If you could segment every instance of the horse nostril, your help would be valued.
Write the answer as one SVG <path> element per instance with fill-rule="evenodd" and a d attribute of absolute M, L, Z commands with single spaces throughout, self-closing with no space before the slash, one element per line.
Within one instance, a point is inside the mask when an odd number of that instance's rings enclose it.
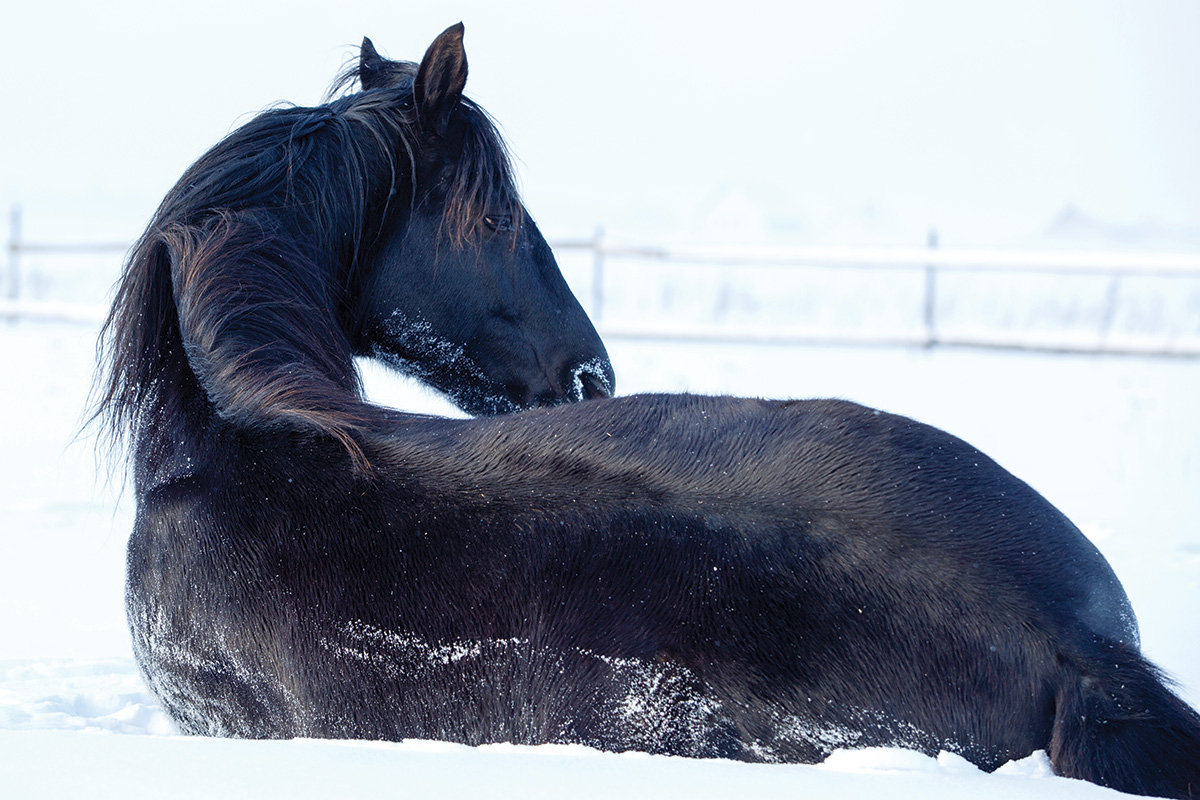
<path fill-rule="evenodd" d="M 568 400 L 572 402 L 579 402 L 587 400 L 609 398 L 613 396 L 611 381 L 611 368 L 605 363 L 598 363 L 594 361 L 579 365 L 570 370 L 569 393 Z"/>
<path fill-rule="evenodd" d="M 607 398 L 611 397 L 612 395 L 599 376 L 589 373 L 581 373 L 580 378 L 582 386 L 582 399 L 587 400 Z"/>

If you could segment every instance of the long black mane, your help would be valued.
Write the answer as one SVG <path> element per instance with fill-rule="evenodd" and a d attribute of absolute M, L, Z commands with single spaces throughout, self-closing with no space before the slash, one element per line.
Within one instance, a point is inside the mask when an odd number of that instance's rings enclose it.
<path fill-rule="evenodd" d="M 358 64 L 336 81 L 330 102 L 317 106 L 269 109 L 229 135 L 190 167 L 162 202 L 144 234 L 133 247 L 102 333 L 100 362 L 109 366 L 99 385 L 96 415 L 117 444 L 176 412 L 180 390 L 198 379 L 221 416 L 238 424 L 299 427 L 331 434 L 353 449 L 353 438 L 377 413 L 363 402 L 352 357 L 359 349 L 348 323 L 356 317 L 364 263 L 395 213 L 407 213 L 424 199 L 415 193 L 422 145 L 413 95 L 417 64 L 387 61 L 387 75 L 364 76 Z M 461 155 L 445 187 L 443 225 L 458 242 L 470 240 L 469 223 L 486 213 L 499 213 L 519 224 L 523 214 L 505 145 L 493 122 L 479 106 L 463 97 L 458 110 Z M 383 85 L 364 90 L 365 77 Z"/>

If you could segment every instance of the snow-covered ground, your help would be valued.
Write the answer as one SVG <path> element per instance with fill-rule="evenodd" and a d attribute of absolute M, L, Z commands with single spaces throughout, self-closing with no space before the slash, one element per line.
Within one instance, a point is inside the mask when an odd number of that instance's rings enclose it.
<path fill-rule="evenodd" d="M 7 377 L 0 404 L 5 421 L 0 430 L 0 794 L 6 797 L 313 797 L 392 794 L 447 797 L 840 796 L 849 798 L 1102 797 L 1107 790 L 1051 776 L 1043 757 L 1035 756 L 986 776 L 953 755 L 932 759 L 901 750 L 839 751 L 825 765 L 780 767 L 591 752 L 581 748 L 497 746 L 475 749 L 437 743 L 245 742 L 178 737 L 144 688 L 131 659 L 122 608 L 123 549 L 132 514 L 129 500 L 87 436 L 76 437 L 92 372 L 95 330 L 92 326 L 0 321 L 0 372 Z M 622 392 L 681 390 L 795 397 L 837 395 L 907 414 L 946 428 L 974 443 L 1038 489 L 1080 524 L 1112 562 L 1138 610 L 1146 653 L 1180 680 L 1188 701 L 1200 705 L 1200 423 L 1193 411 L 1200 392 L 1200 361 L 1036 355 L 955 350 L 765 347 L 613 340 L 608 343 Z M 381 401 L 412 409 L 448 410 L 439 399 L 368 366 L 364 369 L 371 394 Z"/>

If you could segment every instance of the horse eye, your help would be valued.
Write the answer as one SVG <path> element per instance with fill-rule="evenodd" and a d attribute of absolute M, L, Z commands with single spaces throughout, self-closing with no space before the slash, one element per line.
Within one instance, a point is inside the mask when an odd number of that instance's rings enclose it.
<path fill-rule="evenodd" d="M 502 232 L 511 232 L 515 231 L 515 227 L 512 216 L 507 214 L 503 215 L 488 215 L 483 218 L 484 224 L 493 231 Z"/>

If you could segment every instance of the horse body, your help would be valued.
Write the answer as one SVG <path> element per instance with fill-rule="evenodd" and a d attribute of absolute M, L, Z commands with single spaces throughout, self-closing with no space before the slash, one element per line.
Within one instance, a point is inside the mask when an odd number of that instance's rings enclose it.
<path fill-rule="evenodd" d="M 600 747 L 760 760 L 818 761 L 837 746 L 902 743 L 925 750 L 953 749 L 990 768 L 1046 745 L 1052 727 L 1057 660 L 1087 649 L 1098 634 L 1128 641 L 1136 635 L 1125 596 L 1102 558 L 1060 514 L 983 455 L 934 428 L 839 401 L 770 402 L 720 398 L 645 396 L 474 421 L 396 419 L 395 430 L 365 448 L 376 469 L 372 478 L 354 477 L 336 443 L 232 442 L 225 457 L 196 453 L 203 470 L 154 494 L 143 504 L 130 559 L 131 606 L 140 659 L 160 696 L 188 731 L 245 736 L 356 736 L 467 741 L 582 742 Z M 893 496 L 878 489 L 884 475 L 909 477 Z M 164 599 L 163 564 L 172 564 L 179 577 Z M 206 585 L 214 564 L 224 565 L 214 585 Z M 337 528 L 345 541 L 332 544 L 325 532 Z M 1042 553 L 1016 559 L 1013 546 Z M 218 474 L 248 476 L 234 486 Z M 207 576 L 198 595 L 191 574 Z"/>
<path fill-rule="evenodd" d="M 594 747 L 759 761 L 819 761 L 837 747 L 888 745 L 958 752 L 986 769 L 1046 748 L 1059 772 L 1134 791 L 1182 796 L 1199 782 L 1200 722 L 1140 657 L 1132 609 L 1111 568 L 1080 532 L 1037 493 L 960 439 L 912 420 L 833 400 L 775 402 L 680 395 L 607 398 L 613 379 L 602 346 L 553 267 L 552 256 L 492 165 L 464 176 L 452 161 L 488 138 L 460 94 L 466 71 L 459 27 L 442 35 L 417 68 L 382 60 L 366 42 L 357 74 L 366 91 L 317 112 L 318 130 L 338 132 L 381 104 L 405 112 L 366 139 L 410 150 L 408 173 L 386 151 L 362 145 L 352 161 L 368 171 L 316 241 L 292 238 L 313 223 L 319 192 L 280 203 L 282 181 L 242 203 L 168 200 L 133 256 L 108 329 L 114 365 L 104 406 L 114 423 L 132 428 L 138 513 L 129 545 L 127 603 L 136 656 L 150 687 L 185 732 L 250 737 L 430 738 L 462 742 L 580 742 Z M 369 406 L 358 395 L 350 356 L 370 353 L 426 378 L 477 414 L 523 408 L 518 414 L 461 420 L 430 418 Z M 276 154 L 298 172 L 321 158 L 309 122 Z"/>

